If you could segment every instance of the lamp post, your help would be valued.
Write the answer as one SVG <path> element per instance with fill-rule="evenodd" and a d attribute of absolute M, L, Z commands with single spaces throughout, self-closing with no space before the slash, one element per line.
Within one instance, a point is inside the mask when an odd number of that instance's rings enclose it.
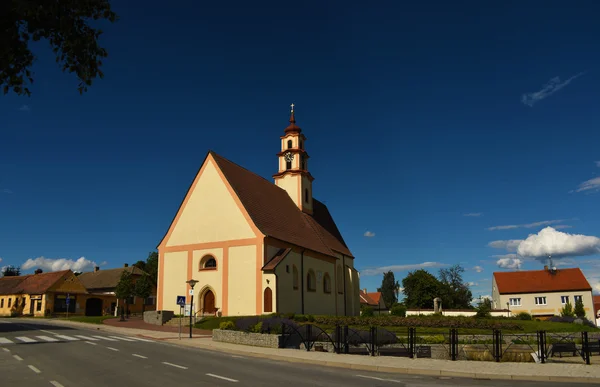
<path fill-rule="evenodd" d="M 510 317 L 510 306 L 509 302 L 506 303 L 508 312 L 507 314 L 507 317 Z"/>
<path fill-rule="evenodd" d="M 190 285 L 192 291 L 191 292 L 190 311 L 190 321 L 189 338 L 192 338 L 192 330 L 193 324 L 192 324 L 193 304 L 193 298 L 194 296 L 193 291 L 194 287 L 199 281 L 192 279 L 189 280 L 185 282 Z"/>

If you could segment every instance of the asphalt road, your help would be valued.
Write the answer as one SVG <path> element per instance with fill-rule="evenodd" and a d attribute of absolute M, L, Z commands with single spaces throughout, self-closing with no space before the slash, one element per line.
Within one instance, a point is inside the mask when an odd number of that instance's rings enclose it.
<path fill-rule="evenodd" d="M 340 386 L 349 387 L 358 386 L 389 387 L 393 386 L 414 387 L 448 386 L 547 387 L 567 387 L 569 383 L 525 382 L 481 380 L 419 376 L 369 372 L 274 361 L 228 354 L 180 346 L 163 342 L 147 340 L 90 329 L 76 329 L 18 319 L 0 319 L 0 385 L 24 387 L 37 386 L 73 387 L 120 386 L 168 387 L 173 385 L 184 386 L 270 386 L 275 387 L 318 386 L 327 387 Z"/>

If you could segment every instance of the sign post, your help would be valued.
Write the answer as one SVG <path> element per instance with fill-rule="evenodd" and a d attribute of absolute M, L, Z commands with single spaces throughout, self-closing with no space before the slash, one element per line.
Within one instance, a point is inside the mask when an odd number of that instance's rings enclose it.
<path fill-rule="evenodd" d="M 66 301 L 66 305 L 67 309 L 66 314 L 66 318 L 68 319 L 69 310 L 70 298 L 70 294 L 67 294 Z"/>
<path fill-rule="evenodd" d="M 182 324 L 183 312 L 185 304 L 185 296 L 177 296 L 177 303 L 180 307 L 179 327 L 179 338 L 181 341 L 182 328 Z"/>

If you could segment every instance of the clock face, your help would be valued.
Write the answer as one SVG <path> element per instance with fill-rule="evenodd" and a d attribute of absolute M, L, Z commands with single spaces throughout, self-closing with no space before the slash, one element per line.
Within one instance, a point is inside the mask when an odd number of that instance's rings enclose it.
<path fill-rule="evenodd" d="M 287 152 L 284 156 L 286 161 L 290 162 L 293 161 L 294 157 L 294 154 L 290 152 Z"/>

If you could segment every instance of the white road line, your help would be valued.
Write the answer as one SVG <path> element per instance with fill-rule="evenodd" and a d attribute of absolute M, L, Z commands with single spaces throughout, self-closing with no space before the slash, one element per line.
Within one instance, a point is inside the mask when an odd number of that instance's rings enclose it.
<path fill-rule="evenodd" d="M 1 348 L 4 349 L 2 350 L 6 352 L 10 352 L 10 349 L 6 348 Z"/>
<path fill-rule="evenodd" d="M 56 387 L 64 387 L 63 385 L 56 381 L 50 381 L 50 385 L 51 384 Z"/>
<path fill-rule="evenodd" d="M 28 365 L 29 368 L 33 371 L 38 374 L 42 372 L 41 371 L 32 365 Z"/>
<path fill-rule="evenodd" d="M 228 381 L 233 382 L 238 382 L 238 380 L 233 379 L 222 376 L 209 373 L 208 373 L 205 375 L 212 377 Z"/>
<path fill-rule="evenodd" d="M 357 377 L 363 378 L 376 380 L 380 381 L 384 381 L 396 383 L 401 383 L 400 381 L 391 379 L 387 379 L 376 377 L 361 375 L 354 375 Z"/>
<path fill-rule="evenodd" d="M 0 337 L 0 344 L 11 344 L 14 342 L 6 338 Z"/>
<path fill-rule="evenodd" d="M 56 337 L 66 340 L 71 341 L 78 341 L 79 339 L 74 337 L 63 335 L 58 335 L 57 333 Z"/>
<path fill-rule="evenodd" d="M 112 347 L 105 347 L 113 351 L 118 351 L 120 350 Z"/>
<path fill-rule="evenodd" d="M 27 337 L 16 337 L 14 338 L 18 340 L 26 343 L 30 343 L 37 342 L 37 341 Z"/>
<path fill-rule="evenodd" d="M 101 336 L 91 336 L 98 339 L 99 339 L 111 341 L 119 341 L 117 340 L 112 338 Z"/>
<path fill-rule="evenodd" d="M 13 355 L 14 358 L 19 361 L 23 361 L 23 360 L 20 356 L 16 355 Z"/>
<path fill-rule="evenodd" d="M 137 354 L 132 354 L 132 356 L 144 359 L 147 359 L 147 357 Z"/>
<path fill-rule="evenodd" d="M 76 337 L 90 341 L 99 341 L 99 339 L 87 336 L 81 335 L 74 335 L 74 337 Z"/>
<path fill-rule="evenodd" d="M 109 336 L 109 337 L 120 340 L 131 342 L 136 341 L 128 338 L 116 336 Z"/>
<path fill-rule="evenodd" d="M 238 358 L 243 359 L 246 357 L 235 355 L 231 355 L 232 358 Z"/>
<path fill-rule="evenodd" d="M 162 362 L 162 364 L 168 365 L 174 367 L 182 369 L 188 369 L 188 367 L 186 367 L 170 363 L 166 362 Z"/>
<path fill-rule="evenodd" d="M 91 345 L 96 345 L 98 344 L 93 342 L 87 341 L 84 342 Z"/>
<path fill-rule="evenodd" d="M 144 342 L 154 342 L 153 340 L 143 339 L 145 338 L 133 337 L 128 337 L 131 339 Z"/>
<path fill-rule="evenodd" d="M 38 338 L 45 341 L 50 342 L 56 342 L 60 341 L 58 339 L 47 336 L 35 336 Z"/>

